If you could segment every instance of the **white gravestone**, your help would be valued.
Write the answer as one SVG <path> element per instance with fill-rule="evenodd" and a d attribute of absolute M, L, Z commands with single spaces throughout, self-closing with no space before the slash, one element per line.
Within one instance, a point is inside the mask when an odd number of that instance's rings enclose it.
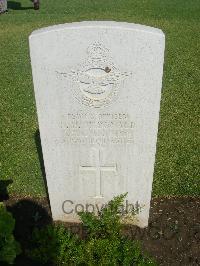
<path fill-rule="evenodd" d="M 7 0 L 0 0 L 0 13 L 3 13 L 7 11 Z"/>
<path fill-rule="evenodd" d="M 95 211 L 116 195 L 128 192 L 127 204 L 138 204 L 142 208 L 134 223 L 142 227 L 148 226 L 148 222 L 156 147 L 162 80 L 165 38 L 161 30 L 145 26 L 128 23 L 108 22 L 83 22 L 60 25 L 41 29 L 33 32 L 30 37 L 30 49 L 33 78 L 40 131 L 47 181 L 53 219 L 74 222 L 78 221 L 77 212 L 83 210 Z"/>

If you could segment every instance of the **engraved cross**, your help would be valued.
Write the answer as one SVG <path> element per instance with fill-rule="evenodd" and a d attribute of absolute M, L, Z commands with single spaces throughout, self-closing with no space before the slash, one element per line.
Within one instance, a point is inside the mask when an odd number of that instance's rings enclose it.
<path fill-rule="evenodd" d="M 117 165 L 107 166 L 101 165 L 101 154 L 100 150 L 96 149 L 95 148 L 94 161 L 94 166 L 90 165 L 86 166 L 80 166 L 80 171 L 92 171 L 96 172 L 95 192 L 96 194 L 95 198 L 102 198 L 103 196 L 102 194 L 101 175 L 103 171 L 110 172 L 117 172 Z"/>

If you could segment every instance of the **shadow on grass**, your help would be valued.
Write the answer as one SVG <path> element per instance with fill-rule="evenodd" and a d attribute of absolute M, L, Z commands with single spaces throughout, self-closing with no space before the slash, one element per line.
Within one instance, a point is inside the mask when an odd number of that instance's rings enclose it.
<path fill-rule="evenodd" d="M 35 137 L 34 135 L 36 147 L 37 148 L 38 158 L 40 163 L 40 167 L 42 174 L 44 182 L 46 193 L 46 194 L 48 198 L 48 202 L 50 206 L 50 203 L 49 199 L 48 190 L 46 176 L 44 162 L 43 157 L 42 148 L 41 144 L 40 133 L 38 129 L 37 129 L 35 133 Z"/>
<path fill-rule="evenodd" d="M 33 9 L 33 5 L 32 7 L 22 7 L 20 2 L 10 1 L 8 1 L 8 9 L 17 10 L 26 10 Z"/>
<path fill-rule="evenodd" d="M 10 199 L 9 198 L 9 197 L 7 189 L 8 186 L 14 182 L 10 179 L 11 180 L 0 180 L 0 202 L 6 200 Z"/>

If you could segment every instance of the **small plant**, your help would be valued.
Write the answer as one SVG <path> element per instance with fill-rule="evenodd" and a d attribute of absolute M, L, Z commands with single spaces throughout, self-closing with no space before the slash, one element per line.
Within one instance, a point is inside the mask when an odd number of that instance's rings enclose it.
<path fill-rule="evenodd" d="M 29 256 L 33 259 L 45 263 L 52 263 L 57 266 L 66 265 L 73 265 L 92 266 L 97 265 L 101 266 L 106 265 L 114 266 L 121 265 L 127 266 L 132 265 L 142 266 L 147 265 L 157 265 L 147 256 L 142 254 L 140 246 L 138 242 L 133 242 L 122 235 L 122 226 L 121 222 L 122 214 L 120 209 L 126 195 L 127 194 L 116 197 L 105 206 L 97 216 L 93 213 L 85 212 L 79 214 L 82 221 L 87 230 L 86 239 L 83 240 L 69 232 L 64 226 L 58 225 L 50 225 L 40 230 L 36 229 L 33 233 L 32 243 L 33 245 L 32 249 L 28 252 Z"/>
<path fill-rule="evenodd" d="M 63 225 L 52 226 L 54 225 L 49 225 L 40 230 L 38 229 L 34 230 L 32 238 L 32 250 L 26 253 L 34 260 L 38 261 L 42 263 L 53 262 L 57 265 L 67 265 L 62 262 L 67 262 L 69 263 L 74 261 L 75 257 L 77 257 L 77 248 L 81 244 L 79 239 L 76 235 L 72 235 Z"/>
<path fill-rule="evenodd" d="M 7 211 L 6 208 L 3 203 L 0 202 L 0 260 L 9 264 L 13 264 L 14 261 L 16 257 L 21 251 L 19 243 L 14 239 L 13 232 L 15 225 L 15 220 L 10 212 Z"/>

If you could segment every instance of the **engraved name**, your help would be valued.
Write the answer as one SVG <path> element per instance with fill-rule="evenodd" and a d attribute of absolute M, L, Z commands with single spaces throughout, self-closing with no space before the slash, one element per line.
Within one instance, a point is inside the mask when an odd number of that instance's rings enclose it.
<path fill-rule="evenodd" d="M 70 144 L 83 144 L 81 145 L 92 144 L 104 145 L 111 144 L 129 144 L 133 143 L 133 138 L 134 122 L 132 121 L 127 113 L 103 113 L 99 114 L 91 113 L 69 113 L 65 115 L 63 120 L 64 122 L 63 126 L 65 134 L 65 140 Z"/>

